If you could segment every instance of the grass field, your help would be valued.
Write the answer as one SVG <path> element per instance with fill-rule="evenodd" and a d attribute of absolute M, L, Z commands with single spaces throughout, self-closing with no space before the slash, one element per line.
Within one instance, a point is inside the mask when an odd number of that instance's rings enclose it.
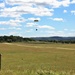
<path fill-rule="evenodd" d="M 75 75 L 75 44 L 38 44 L 32 43 L 34 44 L 24 43 L 0 43 L 0 52 L 2 55 L 2 68 L 0 72 L 0 75 Z"/>

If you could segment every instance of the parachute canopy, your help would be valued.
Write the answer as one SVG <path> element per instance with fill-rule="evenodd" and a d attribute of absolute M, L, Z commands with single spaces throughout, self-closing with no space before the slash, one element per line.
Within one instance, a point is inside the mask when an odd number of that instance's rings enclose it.
<path fill-rule="evenodd" d="M 38 22 L 40 20 L 35 19 L 37 20 L 34 20 L 34 22 Z"/>

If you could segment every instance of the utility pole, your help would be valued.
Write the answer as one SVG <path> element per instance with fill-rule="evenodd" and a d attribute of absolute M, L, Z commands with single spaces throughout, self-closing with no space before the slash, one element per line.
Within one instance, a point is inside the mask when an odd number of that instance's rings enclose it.
<path fill-rule="evenodd" d="M 1 53 L 0 55 L 0 71 L 1 69 Z"/>

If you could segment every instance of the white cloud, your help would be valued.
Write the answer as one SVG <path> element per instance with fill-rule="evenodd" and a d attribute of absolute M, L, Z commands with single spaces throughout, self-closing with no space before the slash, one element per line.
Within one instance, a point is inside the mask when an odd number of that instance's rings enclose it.
<path fill-rule="evenodd" d="M 53 14 L 54 9 L 53 11 L 53 9 L 49 9 L 44 7 L 37 7 L 39 8 L 34 8 L 32 14 L 34 14 L 38 16 L 52 16 Z"/>
<path fill-rule="evenodd" d="M 50 29 L 54 30 L 55 28 L 51 26 L 47 25 L 42 25 L 44 26 L 36 26 L 39 28 Z"/>
<path fill-rule="evenodd" d="M 36 20 L 40 21 L 42 19 L 40 18 L 29 18 L 26 20 L 30 21 L 29 20 L 34 22 L 34 20 Z"/>
<path fill-rule="evenodd" d="M 62 21 L 63 22 L 64 21 L 63 18 L 50 18 L 51 20 L 56 21 Z"/>
<path fill-rule="evenodd" d="M 75 15 L 75 10 L 72 10 L 71 13 Z"/>
<path fill-rule="evenodd" d="M 62 0 L 61 2 L 61 6 L 62 5 L 65 7 L 69 6 L 70 2 L 70 0 Z"/>
<path fill-rule="evenodd" d="M 11 20 L 5 21 L 7 20 L 3 21 L 0 21 L 0 25 L 7 25 L 15 27 L 16 26 L 21 26 L 21 24 L 19 23 L 23 23 L 27 20 L 25 19 L 21 17 L 22 18 L 9 19 Z"/>
<path fill-rule="evenodd" d="M 4 8 L 5 6 L 5 4 L 4 3 L 0 3 L 0 8 Z"/>
<path fill-rule="evenodd" d="M 73 37 L 75 35 L 75 31 L 74 33 L 70 32 L 66 35 Z"/>
<path fill-rule="evenodd" d="M 71 29 L 72 32 L 75 32 L 75 29 Z"/>
<path fill-rule="evenodd" d="M 12 31 L 7 34 L 8 35 L 16 35 L 17 36 L 18 35 L 19 37 L 20 33 L 16 31 Z"/>
<path fill-rule="evenodd" d="M 68 36 L 68 34 L 67 34 L 63 31 L 48 31 L 48 34 L 46 35 L 51 36 Z"/>
<path fill-rule="evenodd" d="M 72 0 L 71 3 L 74 4 L 75 4 L 75 0 Z"/>
<path fill-rule="evenodd" d="M 65 30 L 64 28 L 64 31 L 68 31 L 67 27 Z"/>
<path fill-rule="evenodd" d="M 5 0 L 6 3 L 11 5 L 15 5 L 15 4 L 19 6 L 14 6 L 10 8 L 5 8 L 1 11 L 3 11 L 1 15 L 0 13 L 0 16 L 9 17 L 7 16 L 12 17 L 21 17 L 22 14 L 33 14 L 39 16 L 53 16 L 53 13 L 54 9 L 49 9 L 52 8 L 59 8 L 61 6 L 68 6 L 70 4 L 70 0 L 64 0 L 60 1 L 54 0 Z M 46 5 L 49 5 L 47 6 L 51 8 L 48 8 L 47 9 Z"/>
<path fill-rule="evenodd" d="M 54 35 L 55 36 L 59 36 L 66 37 L 70 37 L 71 35 L 71 37 L 75 35 L 75 32 L 71 32 L 59 31 L 55 31 L 52 33 L 52 37 Z"/>
<path fill-rule="evenodd" d="M 65 13 L 67 13 L 67 10 L 62 11 Z"/>
<path fill-rule="evenodd" d="M 0 30 L 6 30 L 6 28 L 0 28 Z"/>
<path fill-rule="evenodd" d="M 52 30 L 54 31 L 47 31 L 45 32 L 46 36 L 45 34 L 46 37 L 49 36 L 47 37 L 52 36 L 66 36 L 64 32 L 65 31 L 58 31 Z"/>
<path fill-rule="evenodd" d="M 70 0 L 60 0 L 62 1 L 54 0 L 6 0 L 6 3 L 13 4 L 11 5 L 18 4 L 22 4 L 29 3 L 39 5 L 49 5 L 55 8 L 62 6 L 60 5 L 67 6 L 70 4 Z"/>
<path fill-rule="evenodd" d="M 10 27 L 7 29 L 14 30 L 21 30 L 21 28 L 11 27 Z"/>
<path fill-rule="evenodd" d="M 53 0 L 6 0 L 6 3 L 13 5 L 15 4 L 19 4 L 19 6 L 17 6 L 10 8 L 5 8 L 4 11 L 11 11 L 6 14 L 5 13 L 2 15 L 7 16 L 16 17 L 14 16 L 18 17 L 16 16 L 20 17 L 22 14 L 33 14 L 39 16 L 52 16 L 53 15 L 53 11 L 55 10 L 47 8 L 44 6 L 47 5 L 50 7 L 58 8 L 59 7 L 62 5 L 64 6 L 68 6 L 70 3 L 70 1 L 68 0 L 61 1 Z M 11 13 L 12 10 L 16 12 L 12 13 L 12 16 Z M 42 5 L 42 6 L 41 7 L 41 5 Z M 17 11 L 18 11 L 18 12 L 17 13 Z"/>
<path fill-rule="evenodd" d="M 32 32 L 34 30 L 32 29 L 28 30 L 24 31 L 26 32 Z"/>
<path fill-rule="evenodd" d="M 6 25 L 15 26 L 21 26 L 21 24 L 19 23 L 24 22 L 26 21 L 23 19 L 16 18 L 15 20 L 11 19 L 7 21 L 0 21 L 1 26 L 2 25 Z"/>
<path fill-rule="evenodd" d="M 15 10 L 18 8 L 14 7 L 11 7 L 13 8 L 5 8 L 1 10 L 0 11 L 1 11 L 0 16 L 3 17 L 21 17 L 21 13 L 20 13 Z"/>
<path fill-rule="evenodd" d="M 27 5 L 23 5 L 17 6 L 10 8 L 5 8 L 1 10 L 0 11 L 2 11 L 2 14 L 1 12 L 0 16 L 7 17 L 21 17 L 22 14 L 33 14 L 39 16 L 52 16 L 53 14 L 54 9 L 53 11 L 53 9 L 49 9 L 45 7 L 41 6 L 37 6 L 35 7 L 29 5 L 29 4 Z"/>
<path fill-rule="evenodd" d="M 26 20 L 25 19 L 21 17 L 22 18 L 19 18 L 11 19 L 10 22 L 21 23 L 21 22 L 25 22 Z"/>
<path fill-rule="evenodd" d="M 19 26 L 21 24 L 17 24 L 17 23 L 12 21 L 12 20 L 8 21 L 1 21 L 0 24 L 2 25 L 6 25 L 15 26 Z"/>
<path fill-rule="evenodd" d="M 28 24 L 27 22 L 26 27 L 32 27 L 36 24 L 31 22 L 29 23 Z"/>
<path fill-rule="evenodd" d="M 47 25 L 42 25 L 42 26 L 35 23 L 29 22 L 31 23 L 27 23 L 26 26 L 27 27 L 31 27 L 35 28 L 36 26 L 36 28 L 45 29 L 50 29 L 54 30 L 55 28 L 51 26 Z"/>

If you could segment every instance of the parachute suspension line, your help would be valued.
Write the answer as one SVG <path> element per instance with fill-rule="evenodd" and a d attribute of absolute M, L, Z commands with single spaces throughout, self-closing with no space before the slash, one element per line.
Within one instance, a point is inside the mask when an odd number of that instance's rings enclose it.
<path fill-rule="evenodd" d="M 35 19 L 34 21 L 35 23 L 39 21 L 40 20 Z M 35 30 L 38 31 L 37 26 Z"/>

